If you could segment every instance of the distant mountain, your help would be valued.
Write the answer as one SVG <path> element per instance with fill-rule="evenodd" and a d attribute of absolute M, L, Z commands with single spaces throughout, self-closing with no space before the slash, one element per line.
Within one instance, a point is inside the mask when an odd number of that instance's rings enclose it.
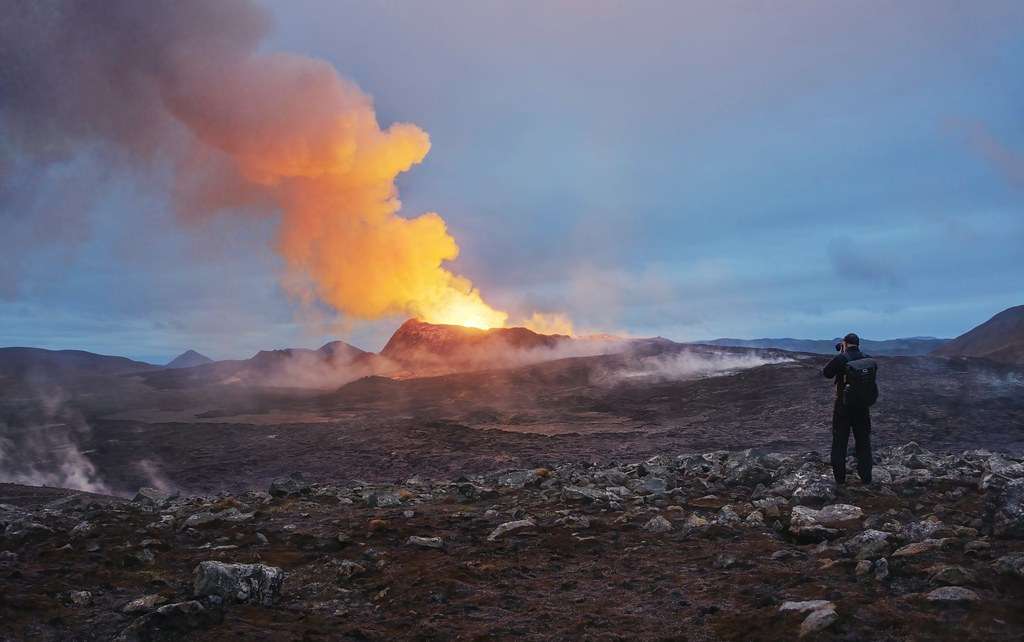
<path fill-rule="evenodd" d="M 19 378 L 54 378 L 87 375 L 110 375 L 157 370 L 160 366 L 129 359 L 125 357 L 102 355 L 80 350 L 50 350 L 38 348 L 18 347 L 0 348 L 0 375 Z"/>
<path fill-rule="evenodd" d="M 1006 309 L 980 325 L 935 350 L 933 354 L 941 356 L 964 356 L 981 357 L 1004 363 L 1024 364 L 1024 304 Z"/>
<path fill-rule="evenodd" d="M 831 354 L 835 352 L 834 346 L 842 339 L 820 340 L 781 338 L 769 338 L 746 340 L 742 339 L 722 338 L 709 341 L 695 342 L 700 344 L 736 347 L 759 348 L 770 348 L 798 352 L 805 352 L 823 354 Z M 911 337 L 886 340 L 861 340 L 861 349 L 868 354 L 882 356 L 917 356 L 929 354 L 937 348 L 946 344 L 950 340 L 931 337 Z"/>
<path fill-rule="evenodd" d="M 211 363 L 214 361 L 206 356 L 191 349 L 189 349 L 176 357 L 165 366 L 167 368 L 187 368 Z"/>
<path fill-rule="evenodd" d="M 240 385 L 311 388 L 332 388 L 354 379 L 372 374 L 378 370 L 377 356 L 340 341 L 333 341 L 317 350 L 294 348 L 260 351 L 249 359 L 214 361 L 189 367 L 169 368 L 146 374 L 146 382 L 157 388 L 185 388 L 210 385 Z"/>

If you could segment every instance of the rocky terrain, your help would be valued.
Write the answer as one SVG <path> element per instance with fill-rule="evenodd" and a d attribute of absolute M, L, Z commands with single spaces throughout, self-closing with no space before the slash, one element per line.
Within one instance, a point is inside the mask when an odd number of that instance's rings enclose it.
<path fill-rule="evenodd" d="M 0 639 L 82 640 L 505 639 L 634 639 L 765 640 L 1020 640 L 1024 623 L 1024 461 L 982 450 L 940 456 L 910 443 L 878 451 L 874 484 L 834 488 L 820 453 L 784 454 L 750 451 L 666 452 L 639 462 L 507 470 L 437 482 L 414 476 L 399 484 L 325 483 L 296 474 L 274 480 L 267 490 L 182 498 L 143 488 L 132 500 L 9 485 L 0 487 Z"/>

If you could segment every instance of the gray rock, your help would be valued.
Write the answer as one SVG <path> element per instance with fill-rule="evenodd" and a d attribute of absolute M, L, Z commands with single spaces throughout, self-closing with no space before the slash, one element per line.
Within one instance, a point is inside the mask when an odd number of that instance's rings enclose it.
<path fill-rule="evenodd" d="M 856 563 L 855 569 L 855 575 L 859 576 L 863 576 L 868 575 L 871 571 L 873 567 L 873 563 L 868 560 L 861 560 Z"/>
<path fill-rule="evenodd" d="M 181 529 L 195 528 L 221 522 L 238 523 L 249 521 L 254 518 L 255 513 L 243 513 L 236 508 L 232 507 L 218 512 L 201 512 L 190 515 L 182 524 Z"/>
<path fill-rule="evenodd" d="M 337 563 L 338 577 L 346 580 L 359 575 L 366 573 L 366 567 L 354 561 L 348 560 L 343 560 Z"/>
<path fill-rule="evenodd" d="M 132 501 L 140 504 L 154 506 L 163 506 L 179 495 L 176 493 L 170 493 L 150 487 L 142 487 L 137 492 Z"/>
<path fill-rule="evenodd" d="M 940 588 L 935 589 L 927 594 L 926 599 L 931 602 L 952 603 L 975 602 L 981 600 L 976 592 L 961 586 L 945 586 Z"/>
<path fill-rule="evenodd" d="M 562 490 L 562 494 L 563 498 L 569 501 L 592 502 L 608 501 L 608 493 L 604 491 L 582 486 L 565 486 Z"/>
<path fill-rule="evenodd" d="M 896 550 L 891 556 L 895 558 L 902 557 L 911 557 L 944 547 L 950 543 L 945 539 L 927 539 L 920 542 L 915 542 L 902 547 Z"/>
<path fill-rule="evenodd" d="M 519 488 L 539 482 L 542 478 L 538 472 L 534 470 L 514 470 L 503 473 L 498 476 L 496 481 L 499 486 L 514 488 Z"/>
<path fill-rule="evenodd" d="M 937 565 L 929 569 L 929 580 L 932 584 L 937 586 L 956 585 L 966 585 L 973 584 L 977 581 L 973 572 L 961 566 L 953 565 Z"/>
<path fill-rule="evenodd" d="M 863 511 L 857 506 L 846 504 L 825 505 L 821 510 L 817 510 L 803 506 L 797 506 L 792 509 L 791 518 L 791 527 L 799 528 L 805 526 L 819 525 L 831 528 L 846 528 L 858 526 L 863 516 Z"/>
<path fill-rule="evenodd" d="M 832 602 L 827 600 L 811 600 L 807 601 L 785 601 L 779 608 L 779 612 L 798 612 L 796 613 L 810 612 L 825 609 L 834 609 L 836 605 Z"/>
<path fill-rule="evenodd" d="M 888 561 L 887 559 L 883 557 L 874 562 L 874 575 L 876 580 L 883 581 L 889 577 L 890 573 Z"/>
<path fill-rule="evenodd" d="M 987 555 L 991 547 L 991 546 L 987 541 L 975 540 L 965 544 L 964 551 L 966 555 L 979 556 Z"/>
<path fill-rule="evenodd" d="M 810 464 L 806 464 L 794 476 L 790 483 L 795 487 L 791 495 L 793 503 L 800 505 L 817 505 L 827 503 L 835 498 L 835 488 L 833 482 L 827 477 L 817 472 L 816 468 L 808 468 Z"/>
<path fill-rule="evenodd" d="M 644 530 L 653 533 L 662 533 L 671 531 L 673 528 L 672 524 L 667 519 L 660 515 L 656 515 L 643 525 Z"/>
<path fill-rule="evenodd" d="M 834 608 L 823 608 L 812 612 L 805 618 L 800 627 L 799 635 L 801 638 L 821 631 L 831 626 L 837 619 L 837 614 Z"/>
<path fill-rule="evenodd" d="M 405 543 L 408 545 L 415 546 L 423 548 L 442 549 L 444 548 L 444 542 L 442 538 L 438 537 L 430 537 L 410 536 Z"/>
<path fill-rule="evenodd" d="M 505 534 L 513 531 L 530 528 L 534 528 L 536 526 L 535 522 L 529 519 L 522 519 L 503 523 L 493 530 L 487 538 L 488 541 L 493 541 Z"/>
<path fill-rule="evenodd" d="M 993 531 L 997 536 L 1015 538 L 1024 538 L 1024 478 L 1008 481 L 999 494 L 995 504 L 996 511 L 993 523 Z"/>
<path fill-rule="evenodd" d="M 269 491 L 270 495 L 276 497 L 281 497 L 293 495 L 308 494 L 311 489 L 310 483 L 306 481 L 301 473 L 296 472 L 286 477 L 280 477 L 273 480 L 270 486 Z"/>
<path fill-rule="evenodd" d="M 890 533 L 873 529 L 869 529 L 858 534 L 843 543 L 842 548 L 845 554 L 854 556 L 857 560 L 874 560 L 886 556 L 892 548 L 891 541 L 893 537 Z"/>
<path fill-rule="evenodd" d="M 1024 578 L 1024 552 L 1016 552 L 1000 557 L 992 563 L 992 567 L 998 574 L 1016 576 L 1020 578 Z"/>
<path fill-rule="evenodd" d="M 664 479 L 650 476 L 642 479 L 640 485 L 641 492 L 660 496 L 665 494 L 667 490 L 667 483 Z"/>
<path fill-rule="evenodd" d="M 590 528 L 590 521 L 588 517 L 584 515 L 567 515 L 556 520 L 554 524 L 575 530 L 582 530 Z"/>
<path fill-rule="evenodd" d="M 381 508 L 388 507 L 394 507 L 401 506 L 402 502 L 402 498 L 398 494 L 382 492 L 373 492 L 366 495 L 365 499 L 368 506 Z"/>
<path fill-rule="evenodd" d="M 121 609 L 124 614 L 135 615 L 153 610 L 155 608 L 166 603 L 167 598 L 158 594 L 151 594 L 136 599 L 128 603 Z"/>
<path fill-rule="evenodd" d="M 196 596 L 216 595 L 229 602 L 251 603 L 269 606 L 278 598 L 285 574 L 280 568 L 259 564 L 236 564 L 213 561 L 204 561 L 195 567 L 193 589 Z"/>
<path fill-rule="evenodd" d="M 91 605 L 93 601 L 93 596 L 91 592 L 87 591 L 72 591 L 68 593 L 68 601 L 72 604 L 76 606 L 82 607 Z"/>
<path fill-rule="evenodd" d="M 909 523 L 902 528 L 900 534 L 901 538 L 910 542 L 919 542 L 928 539 L 933 539 L 944 530 L 950 530 L 937 518 L 933 517 L 928 519 Z"/>

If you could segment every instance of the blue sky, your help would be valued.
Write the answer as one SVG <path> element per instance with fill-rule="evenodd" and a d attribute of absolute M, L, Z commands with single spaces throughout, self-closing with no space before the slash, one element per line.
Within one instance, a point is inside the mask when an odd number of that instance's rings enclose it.
<path fill-rule="evenodd" d="M 578 328 L 692 340 L 717 337 L 832 337 L 853 330 L 871 339 L 918 335 L 955 336 L 1008 306 L 1024 303 L 1024 73 L 1024 6 L 1014 2 L 780 3 L 584 2 L 343 2 L 295 0 L 265 4 L 274 25 L 264 47 L 326 59 L 373 97 L 381 123 L 412 121 L 430 133 L 433 146 L 425 161 L 398 179 L 405 215 L 438 210 L 463 250 L 454 268 L 474 281 L 489 302 L 506 310 L 566 310 Z M 47 194 L 22 195 L 10 184 L 0 219 L 8 231 L 0 285 L 0 344 L 79 348 L 160 361 L 190 347 L 216 358 L 245 357 L 264 347 L 315 346 L 337 336 L 376 350 L 402 319 L 341 325 L 296 304 L 279 287 L 280 261 L 271 250 L 275 221 L 221 221 L 183 228 L 172 220 L 165 180 L 134 168 L 105 164 L 103 154 L 90 152 L 49 169 Z M 47 208 L 76 211 L 54 228 L 24 214 L 44 200 Z M 100 186 L 91 199 L 61 198 L 77 181 Z"/>

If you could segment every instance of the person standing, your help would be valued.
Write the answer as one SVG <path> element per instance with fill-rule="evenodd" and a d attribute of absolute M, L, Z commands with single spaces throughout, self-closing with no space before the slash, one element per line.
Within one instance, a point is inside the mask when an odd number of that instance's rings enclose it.
<path fill-rule="evenodd" d="M 835 480 L 838 485 L 846 484 L 846 459 L 850 432 L 854 434 L 858 476 L 866 484 L 870 484 L 872 471 L 871 427 L 870 408 L 877 400 L 878 390 L 876 381 L 877 363 L 860 351 L 858 335 L 849 332 L 835 348 L 839 352 L 823 369 L 824 377 L 835 380 L 836 396 L 833 413 L 832 430 L 831 463 Z"/>

